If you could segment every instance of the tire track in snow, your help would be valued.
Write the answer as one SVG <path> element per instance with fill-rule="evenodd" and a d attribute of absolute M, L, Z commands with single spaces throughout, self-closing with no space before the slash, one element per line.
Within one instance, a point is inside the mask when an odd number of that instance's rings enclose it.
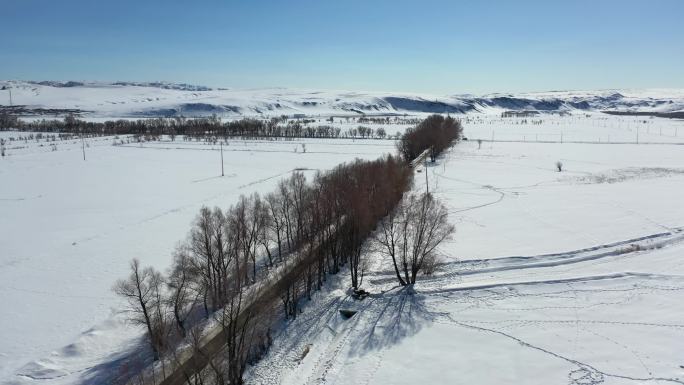
<path fill-rule="evenodd" d="M 623 272 L 625 273 L 619 273 L 591 276 L 584 276 L 572 278 L 543 280 L 531 281 L 505 282 L 471 286 L 460 286 L 448 288 L 440 288 L 429 290 L 421 290 L 420 294 L 435 294 L 453 292 L 469 291 L 502 288 L 517 286 L 526 286 L 549 285 L 589 282 L 633 278 L 644 278 L 660 280 L 674 277 L 684 280 L 684 276 L 670 275 L 663 275 L 647 273 Z"/>
<path fill-rule="evenodd" d="M 611 257 L 622 257 L 630 255 L 635 255 L 640 252 L 660 248 L 684 241 L 683 227 L 672 228 L 669 232 L 652 234 L 626 240 L 566 252 L 531 256 L 515 256 L 486 259 L 459 261 L 445 263 L 440 266 L 446 272 L 422 278 L 420 282 L 442 281 L 462 277 L 520 270 L 550 268 L 598 260 Z M 391 282 L 395 279 L 393 271 L 385 270 L 380 272 L 368 274 L 372 283 L 377 284 Z"/>
<path fill-rule="evenodd" d="M 581 378 L 573 377 L 573 373 L 581 373 L 585 377 L 591 378 L 597 380 L 593 383 L 599 383 L 603 382 L 604 377 L 609 377 L 634 381 L 657 381 L 673 383 L 684 384 L 684 381 L 677 378 L 653 377 L 639 377 L 629 376 L 618 373 L 612 373 L 600 370 L 589 364 L 566 356 L 528 342 L 511 334 L 494 329 L 478 326 L 456 320 L 449 314 L 444 314 L 445 321 L 435 321 L 440 323 L 454 325 L 469 329 L 496 335 L 515 341 L 522 346 L 539 351 L 545 354 L 567 362 L 577 366 L 578 370 L 570 372 L 569 376 L 571 380 L 578 380 Z M 586 384 L 588 382 L 570 381 L 576 383 Z"/>
<path fill-rule="evenodd" d="M 351 336 L 355 332 L 362 319 L 364 310 L 370 309 L 376 304 L 377 298 L 369 298 L 367 303 L 363 305 L 351 319 L 345 321 L 345 325 L 342 330 L 333 335 L 333 338 L 326 348 L 324 353 L 319 355 L 315 363 L 311 372 L 304 383 L 308 385 L 318 385 L 326 382 L 329 375 L 338 369 L 336 365 L 341 354 L 347 346 Z"/>

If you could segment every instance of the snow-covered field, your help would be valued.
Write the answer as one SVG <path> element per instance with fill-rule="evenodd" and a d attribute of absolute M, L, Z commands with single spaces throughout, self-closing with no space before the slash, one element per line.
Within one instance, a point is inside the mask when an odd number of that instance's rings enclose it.
<path fill-rule="evenodd" d="M 684 185 L 684 147 L 677 145 L 502 143 L 484 143 L 479 151 L 477 143 L 471 141 L 458 144 L 440 164 L 429 168 L 433 192 L 446 201 L 458 230 L 450 249 L 459 259 L 486 258 L 504 255 L 550 253 L 618 241 L 684 226 L 684 206 L 681 202 Z M 555 165 L 558 160 L 563 163 L 563 173 L 556 172 Z"/>
<path fill-rule="evenodd" d="M 426 169 L 431 191 L 445 201 L 458 232 L 444 247 L 443 269 L 415 286 L 416 295 L 397 288 L 387 263 L 376 260 L 363 285 L 374 294 L 362 302 L 351 301 L 345 293 L 347 276 L 339 275 L 305 307 L 304 312 L 277 335 L 269 355 L 247 374 L 254 383 L 414 384 L 418 382 L 445 383 L 684 383 L 684 308 L 681 297 L 684 286 L 684 145 L 683 121 L 577 113 L 570 116 L 501 119 L 498 115 L 471 114 L 464 116 L 466 140 Z M 135 257 L 162 270 L 168 265 L 174 244 L 184 237 L 200 205 L 229 207 L 240 194 L 270 191 L 278 180 L 296 168 L 325 169 L 356 157 L 372 159 L 395 149 L 392 140 L 231 141 L 223 147 L 227 175 L 221 179 L 219 146 L 179 140 L 112 146 L 112 137 L 89 139 L 84 163 L 80 141 L 57 141 L 55 150 L 45 141 L 12 142 L 0 164 L 0 376 L 1 384 L 68 384 L 99 383 L 134 346 L 141 331 L 123 324 L 115 310 L 120 303 L 109 291 L 114 280 L 126 274 L 127 261 Z M 352 319 L 343 321 L 336 310 L 351 307 L 361 311 Z M 416 173 L 416 190 L 423 190 L 426 172 Z M 388 133 L 400 132 L 405 126 L 385 126 Z M 638 128 L 641 144 L 613 144 L 635 141 Z M 555 162 L 562 161 L 564 172 L 555 171 Z M 2 138 L 26 134 L 0 132 Z M 357 124 L 338 122 L 345 130 Z"/>
<path fill-rule="evenodd" d="M 372 296 L 360 302 L 351 300 L 344 291 L 349 285 L 344 275 L 307 305 L 303 312 L 279 337 L 266 359 L 248 372 L 254 383 L 313 384 L 401 384 L 434 383 L 492 384 L 511 383 L 534 384 L 643 384 L 684 383 L 684 303 L 681 299 L 684 288 L 684 148 L 678 145 L 644 145 L 532 143 L 484 143 L 480 150 L 476 141 L 462 142 L 427 170 L 431 190 L 446 202 L 457 229 L 454 239 L 445 246 L 441 271 L 415 285 L 415 295 L 398 288 L 388 262 L 377 261 L 365 284 Z M 360 311 L 351 320 L 342 319 L 337 310 L 352 308 Z M 424 189 L 424 173 L 418 173 L 416 189 Z M 554 169 L 556 160 L 564 162 L 563 173 Z M 481 128 L 466 126 L 467 137 Z M 594 134 L 607 135 L 599 126 Z"/>
<path fill-rule="evenodd" d="M 542 115 L 525 118 L 504 118 L 497 116 L 480 114 L 476 115 L 467 115 L 463 120 L 467 130 L 467 139 L 474 140 L 529 142 L 552 142 L 565 143 L 580 142 L 603 143 L 637 143 L 641 144 L 650 143 L 684 143 L 684 120 L 638 116 L 613 116 L 600 113 L 584 113 L 576 112 L 571 115 L 562 116 L 556 115 Z"/>
<path fill-rule="evenodd" d="M 0 160 L 0 330 L 0 383 L 78 383 L 108 368 L 99 366 L 131 348 L 141 330 L 124 325 L 115 313 L 121 305 L 110 290 L 114 281 L 127 275 L 127 262 L 134 257 L 163 270 L 170 264 L 172 251 L 176 243 L 184 238 L 194 217 L 202 205 L 226 207 L 236 202 L 240 194 L 271 191 L 279 180 L 296 168 L 305 169 L 308 175 L 356 158 L 375 159 L 385 152 L 394 152 L 394 142 L 385 140 L 230 141 L 224 148 L 225 177 L 221 177 L 219 146 L 181 140 L 112 146 L 113 137 L 87 139 L 86 162 L 82 157 L 80 140 L 48 142 L 32 140 L 10 142 L 7 146 L 8 155 Z M 2 138 L 24 136 L 28 133 L 0 132 Z M 302 153 L 302 143 L 306 144 L 306 153 Z"/>

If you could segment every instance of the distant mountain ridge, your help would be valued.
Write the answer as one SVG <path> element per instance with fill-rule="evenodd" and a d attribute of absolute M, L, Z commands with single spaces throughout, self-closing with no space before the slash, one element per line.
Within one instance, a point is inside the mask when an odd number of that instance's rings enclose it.
<path fill-rule="evenodd" d="M 9 95 L 0 90 L 0 109 L 21 115 L 51 115 L 76 111 L 86 118 L 118 118 L 196 116 L 216 115 L 230 117 L 248 116 L 261 117 L 285 115 L 291 116 L 380 115 L 443 113 L 455 114 L 486 113 L 498 114 L 507 111 L 529 111 L 543 113 L 560 113 L 578 111 L 613 111 L 625 113 L 650 113 L 669 114 L 684 111 L 684 90 L 670 89 L 577 91 L 556 91 L 536 93 L 437 96 L 421 94 L 378 92 L 320 91 L 277 88 L 255 89 L 220 89 L 182 83 L 156 82 L 90 82 L 68 81 L 0 81 L 0 88 L 11 88 L 14 107 L 9 108 Z"/>
<path fill-rule="evenodd" d="M 172 89 L 186 91 L 211 91 L 213 88 L 198 85 L 194 85 L 183 83 L 157 82 L 130 82 L 124 81 L 110 82 L 92 82 L 70 81 L 27 81 L 26 83 L 60 88 L 77 87 L 89 87 L 104 86 L 129 86 L 146 87 L 166 89 Z"/>

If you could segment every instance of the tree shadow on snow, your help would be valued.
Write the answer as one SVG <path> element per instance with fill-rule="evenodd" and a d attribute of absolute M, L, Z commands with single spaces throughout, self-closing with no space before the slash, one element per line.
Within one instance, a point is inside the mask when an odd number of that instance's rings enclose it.
<path fill-rule="evenodd" d="M 152 363 L 152 356 L 151 351 L 143 336 L 125 350 L 114 353 L 100 363 L 84 371 L 78 385 L 100 385 L 105 384 L 118 385 L 122 385 L 127 383 Z"/>
<path fill-rule="evenodd" d="M 425 303 L 425 296 L 414 291 L 414 286 L 410 285 L 372 297 L 373 306 L 368 306 L 363 313 L 363 320 L 359 319 L 357 329 L 361 330 L 353 336 L 353 346 L 357 346 L 356 352 L 363 355 L 370 351 L 387 348 L 398 343 L 403 339 L 414 335 L 420 331 L 424 326 L 433 322 L 441 314 L 428 309 Z"/>

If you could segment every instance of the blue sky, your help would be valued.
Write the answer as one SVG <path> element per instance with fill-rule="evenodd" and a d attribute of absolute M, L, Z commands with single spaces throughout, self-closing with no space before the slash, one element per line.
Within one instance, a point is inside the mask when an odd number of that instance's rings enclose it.
<path fill-rule="evenodd" d="M 448 1 L 342 1 L 307 0 L 275 1 L 102 1 L 86 0 L 72 1 L 0 0 L 0 79 L 59 80 L 97 80 L 168 81 L 241 88 L 278 86 L 283 87 L 388 91 L 410 91 L 441 94 L 536 91 L 566 89 L 684 87 L 684 0 Z"/>

